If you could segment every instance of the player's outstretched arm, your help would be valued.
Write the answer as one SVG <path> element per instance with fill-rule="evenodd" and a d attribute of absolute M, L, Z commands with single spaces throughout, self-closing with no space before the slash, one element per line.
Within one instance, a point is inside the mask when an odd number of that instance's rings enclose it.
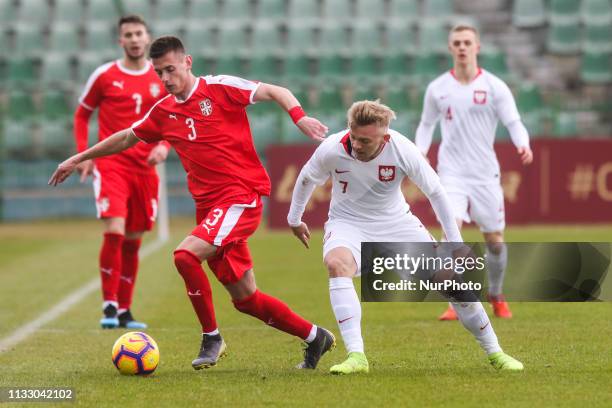
<path fill-rule="evenodd" d="M 521 120 L 516 120 L 506 126 L 510 134 L 512 140 L 514 144 L 517 148 L 517 153 L 519 154 L 522 164 L 526 165 L 530 164 L 533 160 L 533 154 L 531 149 L 529 145 L 529 135 L 524 125 Z"/>
<path fill-rule="evenodd" d="M 455 219 L 451 204 L 438 176 L 430 165 L 425 159 L 417 147 L 406 139 L 399 139 L 405 148 L 402 151 L 402 163 L 405 168 L 406 174 L 411 180 L 426 196 L 430 202 L 436 216 L 442 227 L 443 231 L 449 242 L 462 242 L 463 240 Z"/>
<path fill-rule="evenodd" d="M 112 135 L 106 139 L 98 143 L 85 151 L 72 156 L 65 161 L 59 164 L 58 167 L 51 177 L 48 184 L 54 186 L 65 181 L 75 169 L 78 164 L 87 160 L 110 155 L 120 152 L 135 145 L 139 140 L 134 134 L 131 128 L 127 128 Z"/>
<path fill-rule="evenodd" d="M 297 179 L 293 190 L 290 208 L 287 218 L 288 223 L 291 228 L 294 235 L 303 243 L 306 248 L 309 248 L 310 233 L 307 224 L 302 221 L 301 219 L 307 204 L 316 186 L 316 184 L 306 176 L 308 163 L 301 171 Z"/>
<path fill-rule="evenodd" d="M 315 118 L 306 115 L 297 99 L 289 89 L 271 84 L 261 83 L 258 88 L 254 96 L 254 101 L 274 101 L 286 111 L 287 111 L 296 125 L 305 135 L 314 140 L 322 141 L 327 133 L 328 128 Z"/>
<path fill-rule="evenodd" d="M 415 144 L 419 150 L 428 162 L 427 154 L 432 143 L 434 130 L 435 130 L 435 123 L 432 124 L 421 121 L 418 126 L 416 132 L 415 140 Z"/>
<path fill-rule="evenodd" d="M 74 124 L 73 129 L 77 152 L 82 152 L 86 150 L 88 146 L 89 120 L 93 112 L 92 110 L 86 108 L 82 105 L 79 105 L 76 110 L 74 116 Z M 84 182 L 88 176 L 93 175 L 94 165 L 93 161 L 88 160 L 78 164 L 76 168 L 77 171 L 80 175 L 80 182 Z"/>
<path fill-rule="evenodd" d="M 496 84 L 496 96 L 494 100 L 494 107 L 499 119 L 506 127 L 509 132 L 511 139 L 517 150 L 523 165 L 527 165 L 531 163 L 533 159 L 533 154 L 529 145 L 529 135 L 527 130 L 521 120 L 515 100 L 509 87 L 502 81 L 497 79 L 492 83 Z"/>
<path fill-rule="evenodd" d="M 451 204 L 445 191 L 440 183 L 438 183 L 433 190 L 429 191 L 427 195 L 434 212 L 442 227 L 443 232 L 449 242 L 463 242 L 461 234 L 456 222 Z"/>
<path fill-rule="evenodd" d="M 425 158 L 426 157 L 432 143 L 433 135 L 439 114 L 431 86 L 428 86 L 424 96 L 423 111 L 421 115 L 421 119 L 417 128 L 415 138 L 415 144 Z"/>

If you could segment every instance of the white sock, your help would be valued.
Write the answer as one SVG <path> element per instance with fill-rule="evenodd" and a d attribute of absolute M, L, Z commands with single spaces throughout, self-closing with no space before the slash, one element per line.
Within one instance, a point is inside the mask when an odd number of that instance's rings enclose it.
<path fill-rule="evenodd" d="M 219 331 L 217 327 L 216 329 L 210 332 L 204 332 L 203 334 L 207 335 L 212 336 L 219 334 Z"/>
<path fill-rule="evenodd" d="M 313 324 L 310 332 L 308 336 L 304 341 L 307 343 L 311 343 L 316 337 L 317 330 L 317 326 Z"/>
<path fill-rule="evenodd" d="M 488 291 L 489 295 L 494 296 L 502 295 L 502 289 L 505 271 L 507 264 L 507 248 L 504 242 L 501 245 L 502 248 L 499 254 L 493 254 L 487 246 L 486 252 L 486 265 L 488 273 L 489 286 Z"/>
<path fill-rule="evenodd" d="M 488 355 L 497 352 L 502 351 L 495 333 L 490 321 L 481 303 L 479 302 L 469 302 L 465 303 L 451 303 L 464 327 L 472 333 L 483 349 Z"/>
<path fill-rule="evenodd" d="M 330 297 L 331 305 L 339 327 L 347 352 L 364 352 L 363 340 L 361 334 L 361 306 L 351 278 L 345 277 L 338 277 L 336 278 L 330 278 L 329 283 Z"/>

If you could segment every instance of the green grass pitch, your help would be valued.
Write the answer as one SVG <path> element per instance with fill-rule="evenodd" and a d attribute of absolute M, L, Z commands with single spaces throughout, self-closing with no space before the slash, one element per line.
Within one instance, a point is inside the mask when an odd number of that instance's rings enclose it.
<path fill-rule="evenodd" d="M 292 368 L 301 358 L 301 342 L 234 310 L 226 292 L 215 280 L 213 290 L 220 328 L 228 344 L 228 356 L 214 369 L 195 372 L 190 365 L 200 345 L 199 327 L 171 258 L 172 249 L 192 227 L 190 219 L 172 220 L 172 241 L 142 262 L 133 309 L 135 316 L 149 323 L 148 333 L 157 340 L 161 353 L 161 364 L 153 376 L 146 378 L 120 376 L 110 359 L 112 343 L 124 330 L 99 330 L 100 296 L 97 292 L 10 350 L 0 354 L 0 387 L 74 387 L 78 406 L 115 407 L 244 406 L 452 406 L 612 406 L 612 303 L 517 303 L 512 305 L 515 318 L 509 321 L 492 320 L 504 350 L 523 361 L 527 370 L 518 374 L 497 373 L 487 364 L 485 356 L 470 335 L 457 322 L 437 322 L 436 317 L 446 306 L 440 303 L 412 303 L 364 304 L 363 333 L 371 368 L 369 376 L 331 377 L 328 368 L 346 357 L 340 338 L 337 349 L 324 357 L 316 371 L 304 372 Z M 0 226 L 0 340 L 42 313 L 72 291 L 97 276 L 97 257 L 102 227 L 95 221 L 61 221 L 26 224 L 7 224 Z M 314 232 L 311 250 L 304 249 L 289 233 L 268 232 L 263 226 L 250 241 L 259 288 L 284 300 L 297 312 L 338 334 L 328 298 L 327 279 L 321 261 L 321 232 Z M 512 227 L 506 232 L 508 241 L 609 241 L 612 237 L 612 225 L 602 226 Z M 465 240 L 480 240 L 477 230 L 465 230 Z"/>

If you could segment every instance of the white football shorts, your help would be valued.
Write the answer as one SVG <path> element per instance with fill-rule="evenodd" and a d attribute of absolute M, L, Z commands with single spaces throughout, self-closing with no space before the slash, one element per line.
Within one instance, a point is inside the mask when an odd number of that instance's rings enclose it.
<path fill-rule="evenodd" d="M 361 242 L 435 242 L 434 238 L 423 225 L 417 217 L 410 212 L 407 212 L 401 217 L 391 222 L 361 224 L 340 219 L 333 219 L 326 222 L 324 228 L 323 259 L 333 248 L 344 247 L 349 249 L 352 253 L 357 265 L 356 277 L 361 275 Z"/>
<path fill-rule="evenodd" d="M 478 185 L 465 183 L 461 183 L 457 180 L 441 179 L 441 183 L 446 191 L 454 211 L 456 218 L 460 219 L 467 223 L 475 222 L 483 233 L 490 233 L 504 230 L 505 226 L 505 216 L 504 197 L 503 190 L 500 184 L 490 184 Z"/>

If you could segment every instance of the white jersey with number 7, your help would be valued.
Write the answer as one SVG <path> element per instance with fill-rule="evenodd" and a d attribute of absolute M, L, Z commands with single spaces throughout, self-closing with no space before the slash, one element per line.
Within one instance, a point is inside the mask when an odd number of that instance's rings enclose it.
<path fill-rule="evenodd" d="M 371 221 L 381 223 L 396 220 L 410 210 L 401 190 L 401 182 L 406 177 L 410 178 L 427 196 L 441 188 L 438 176 L 411 141 L 399 133 L 389 129 L 390 138 L 378 156 L 366 163 L 353 157 L 348 130 L 331 135 L 320 145 L 302 170 L 305 180 L 321 185 L 331 176 L 333 184 L 329 215 L 330 220 L 339 219 L 359 223 Z"/>

